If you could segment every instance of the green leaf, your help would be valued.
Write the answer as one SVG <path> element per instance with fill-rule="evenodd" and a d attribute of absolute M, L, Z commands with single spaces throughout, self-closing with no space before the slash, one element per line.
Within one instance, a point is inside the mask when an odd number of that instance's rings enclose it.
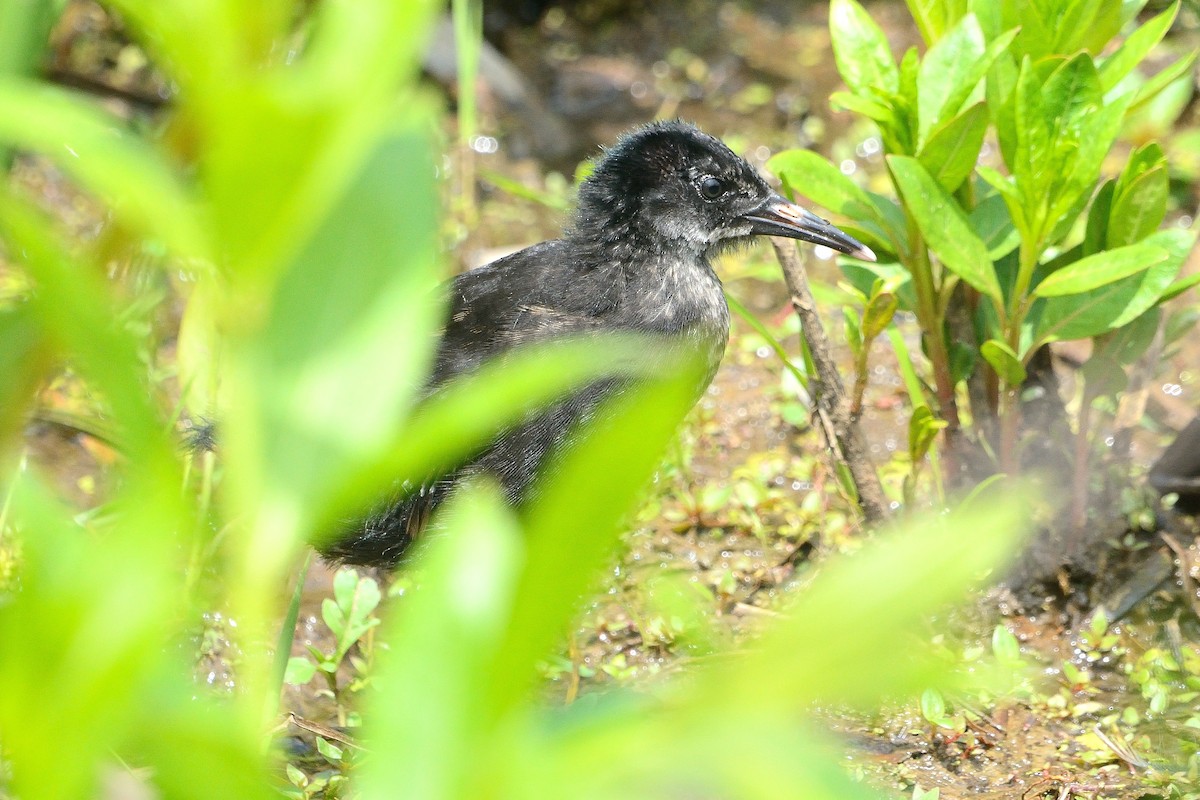
<path fill-rule="evenodd" d="M 1092 337 L 1127 324 L 1161 301 L 1162 295 L 1175 279 L 1193 244 L 1192 234 L 1181 230 L 1165 230 L 1153 234 L 1136 247 L 1156 246 L 1168 251 L 1169 257 L 1140 272 L 1084 293 L 1043 299 L 1037 321 L 1035 340 L 1038 343 Z"/>
<path fill-rule="evenodd" d="M 59 3 L 53 0 L 31 0 L 27 2 L 0 3 L 0 75 L 7 74 L 27 76 L 33 73 L 46 48 L 51 28 L 60 15 Z"/>
<path fill-rule="evenodd" d="M 980 346 L 980 353 L 998 375 L 1005 385 L 1012 387 L 1022 385 L 1026 378 L 1026 371 L 1019 357 L 1006 342 L 995 339 L 989 339 Z"/>
<path fill-rule="evenodd" d="M 914 464 L 920 462 L 927 455 L 939 432 L 948 426 L 947 422 L 936 417 L 927 405 L 916 405 L 913 410 L 908 427 L 908 435 L 909 457 Z"/>
<path fill-rule="evenodd" d="M 989 192 L 970 210 L 969 221 L 972 228 L 988 249 L 989 257 L 995 262 L 1014 249 L 1019 245 L 1020 237 L 1014 225 L 1003 196 L 998 192 Z"/>
<path fill-rule="evenodd" d="M 295 656 L 288 659 L 286 666 L 284 680 L 288 685 L 300 686 L 308 683 L 316 675 L 316 665 L 308 658 L 301 656 Z"/>
<path fill-rule="evenodd" d="M 958 113 L 959 107 L 973 91 L 985 74 L 989 65 L 982 65 L 986 44 L 979 23 L 973 14 L 967 14 L 942 38 L 929 48 L 920 64 L 917 81 L 918 93 L 918 141 L 923 143 L 931 129 L 941 125 Z"/>
<path fill-rule="evenodd" d="M 1162 39 L 1173 23 L 1180 7 L 1180 2 L 1175 2 L 1165 10 L 1136 28 L 1113 54 L 1104 59 L 1099 69 L 1099 75 L 1102 89 L 1106 93 L 1111 90 L 1149 55 L 1151 51 Z"/>
<path fill-rule="evenodd" d="M 1016 667 L 1023 666 L 1024 660 L 1021 654 L 1019 642 L 1014 634 L 1004 624 L 997 624 L 993 630 L 991 643 L 993 653 L 1000 664 L 1007 667 Z"/>
<path fill-rule="evenodd" d="M 48 335 L 43 331 L 31 309 L 25 306 L 17 306 L 11 309 L 0 309 L 0 452 L 10 452 L 8 446 L 26 424 L 26 413 L 34 398 L 35 392 L 51 365 L 52 351 Z"/>
<path fill-rule="evenodd" d="M 920 700 L 920 704 L 922 715 L 926 721 L 936 725 L 938 722 L 946 717 L 946 707 L 944 699 L 941 694 L 936 689 L 928 688 L 922 694 Z"/>
<path fill-rule="evenodd" d="M 926 240 L 946 267 L 983 294 L 989 297 L 999 306 L 1003 305 L 1002 293 L 986 247 L 973 231 L 959 206 L 937 183 L 915 158 L 888 155 L 887 160 L 906 205 Z"/>
<path fill-rule="evenodd" d="M 899 73 L 885 33 L 856 0 L 831 0 L 829 21 L 833 50 L 839 72 L 849 88 L 861 96 L 870 89 L 892 94 L 896 93 L 899 87 Z"/>
<path fill-rule="evenodd" d="M 995 190 L 1006 206 L 1010 220 L 1018 234 L 1018 238 L 1032 239 L 1034 235 L 1031 227 L 1031 223 L 1026 216 L 1023 198 L 1020 192 L 1011 179 L 992 168 L 986 165 L 980 164 L 975 168 L 981 178 Z"/>
<path fill-rule="evenodd" d="M 176 254 L 191 257 L 208 257 L 209 247 L 198 206 L 175 170 L 122 123 L 76 96 L 58 88 L 14 78 L 0 78 L 0 141 L 47 156 L 105 204 L 125 224 L 142 235 L 161 240 Z"/>
<path fill-rule="evenodd" d="M 1129 112 L 1136 112 L 1152 101 L 1161 92 L 1177 80 L 1188 74 L 1195 62 L 1198 54 L 1194 51 L 1172 63 L 1158 72 L 1135 91 L 1130 99 Z"/>
<path fill-rule="evenodd" d="M 830 96 L 830 106 L 834 111 L 842 110 L 854 112 L 883 125 L 893 126 L 896 119 L 894 110 L 891 106 L 877 100 L 864 97 L 849 92 L 837 91 Z"/>
<path fill-rule="evenodd" d="M 1108 235 L 1113 197 L 1117 183 L 1116 179 L 1110 179 L 1104 183 L 1093 199 L 1092 204 L 1089 210 L 1084 240 L 1082 244 L 1082 254 L 1086 256 L 1098 252 L 1107 246 Z"/>
<path fill-rule="evenodd" d="M 1138 176 L 1129 186 L 1119 186 L 1110 216 L 1107 240 L 1108 247 L 1118 247 L 1139 242 L 1159 228 L 1165 216 L 1169 191 L 1169 180 L 1166 165 L 1155 168 Z"/>
<path fill-rule="evenodd" d="M 963 0 L 906 0 L 909 10 L 915 21 L 927 47 L 931 46 L 940 39 L 948 28 L 956 23 L 966 12 L 967 3 Z"/>
<path fill-rule="evenodd" d="M 485 702 L 491 667 L 510 621 L 515 585 L 521 570 L 522 544 L 515 519 L 491 487 L 476 485 L 471 493 L 459 493 L 442 515 L 449 529 L 433 541 L 423 560 L 423 582 L 398 607 L 386 626 L 390 650 L 382 656 L 376 678 L 381 692 L 364 716 L 364 739 L 386 745 L 388 757 L 370 759 L 362 765 L 359 788 L 364 798 L 465 796 L 460 789 L 469 754 L 488 744 L 487 735 L 493 719 Z M 412 725 L 412 721 L 438 719 L 434 726 Z"/>
<path fill-rule="evenodd" d="M 1165 249 L 1147 244 L 1134 244 L 1099 252 L 1081 259 L 1052 273 L 1034 288 L 1033 295 L 1039 297 L 1054 297 L 1085 293 L 1135 274 L 1167 259 L 1169 255 Z"/>
<path fill-rule="evenodd" d="M 881 291 L 872 296 L 864 312 L 862 322 L 862 337 L 865 341 L 870 342 L 880 335 L 893 318 L 898 306 L 898 298 L 893 292 Z"/>
<path fill-rule="evenodd" d="M 844 334 L 851 354 L 857 358 L 863 349 L 863 340 L 862 325 L 859 316 L 855 310 L 849 306 L 844 306 L 842 310 L 844 322 Z"/>
<path fill-rule="evenodd" d="M 988 109 L 981 101 L 934 130 L 922 148 L 919 157 L 921 163 L 947 193 L 954 193 L 974 170 L 988 125 Z"/>
<path fill-rule="evenodd" d="M 327 760 L 334 763 L 341 761 L 343 753 L 342 749 L 331 742 L 320 736 L 316 737 L 316 746 L 319 753 Z"/>
<path fill-rule="evenodd" d="M 852 218 L 879 220 L 874 207 L 866 192 L 821 155 L 809 150 L 795 149 L 778 153 L 767 161 L 767 169 L 779 176 L 787 187 L 835 213 Z"/>
<path fill-rule="evenodd" d="M 401 128 L 394 132 L 359 169 L 347 191 L 312 234 L 278 284 L 265 326 L 250 352 L 244 354 L 257 402 L 240 396 L 228 416 L 230 460 L 251 475 L 260 474 L 270 481 L 266 489 L 302 509 L 322 507 L 340 476 L 379 453 L 404 420 L 432 356 L 430 334 L 440 322 L 439 302 L 413 302 L 416 297 L 434 297 L 439 274 L 435 240 L 436 214 L 430 199 L 435 196 L 431 150 L 423 132 Z M 250 457 L 240 445 L 247 438 L 261 443 L 257 465 L 239 460 Z"/>

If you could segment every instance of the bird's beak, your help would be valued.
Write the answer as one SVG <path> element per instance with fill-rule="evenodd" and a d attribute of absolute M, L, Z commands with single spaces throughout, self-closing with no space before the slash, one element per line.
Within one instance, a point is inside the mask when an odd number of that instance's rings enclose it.
<path fill-rule="evenodd" d="M 876 257 L 872 250 L 844 232 L 800 206 L 777 194 L 769 198 L 762 206 L 742 217 L 751 223 L 753 233 L 798 239 L 822 245 L 864 261 L 876 261 Z"/>

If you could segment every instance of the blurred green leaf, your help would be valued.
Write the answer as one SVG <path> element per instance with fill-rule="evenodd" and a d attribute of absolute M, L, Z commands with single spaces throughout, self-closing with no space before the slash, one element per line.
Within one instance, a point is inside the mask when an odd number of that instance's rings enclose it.
<path fill-rule="evenodd" d="M 984 103 L 979 103 L 934 129 L 919 154 L 919 161 L 947 193 L 954 193 L 973 172 L 989 122 L 987 107 Z"/>
<path fill-rule="evenodd" d="M 862 97 L 871 90 L 894 94 L 899 90 L 899 73 L 885 33 L 856 0 L 831 0 L 829 21 L 833 50 L 839 72 L 849 88 Z"/>
<path fill-rule="evenodd" d="M 1155 99 L 1160 93 L 1177 80 L 1189 73 L 1196 61 L 1197 53 L 1194 51 L 1181 57 L 1162 69 L 1138 88 L 1130 97 L 1126 97 L 1129 101 L 1129 111 L 1137 111 Z"/>
<path fill-rule="evenodd" d="M 928 243 L 946 267 L 983 294 L 993 299 L 998 307 L 1003 305 L 1003 297 L 986 247 L 971 228 L 957 203 L 944 191 L 916 159 L 900 156 L 888 156 L 887 161 L 906 205 Z"/>
<path fill-rule="evenodd" d="M 286 664 L 284 679 L 286 684 L 299 686 L 307 683 L 316 675 L 316 664 L 307 657 L 290 657 Z"/>
<path fill-rule="evenodd" d="M 966 12 L 967 4 L 966 0 L 906 0 L 910 12 L 916 22 L 926 46 L 930 47 L 944 35 L 947 29 L 954 25 Z"/>
<path fill-rule="evenodd" d="M 993 652 L 1001 666 L 1016 667 L 1024 664 L 1019 643 L 1015 635 L 1004 624 L 997 624 L 993 630 L 991 643 Z"/>
<path fill-rule="evenodd" d="M 247 475 L 260 475 L 264 491 L 287 499 L 303 515 L 323 506 L 338 477 L 376 455 L 398 431 L 426 373 L 441 309 L 434 290 L 438 279 L 432 155 L 422 133 L 401 127 L 362 165 L 358 177 L 304 247 L 293 266 L 282 276 L 266 326 L 244 358 L 258 407 L 256 419 L 247 413 L 256 407 L 243 396 L 227 416 L 230 459 Z M 243 461 L 242 444 L 254 442 L 261 448 L 253 466 Z"/>
<path fill-rule="evenodd" d="M 908 444 L 910 460 L 914 465 L 920 463 L 927 455 L 939 431 L 947 428 L 947 423 L 937 418 L 928 405 L 914 405 L 913 411 L 908 423 Z"/>
<path fill-rule="evenodd" d="M 1005 385 L 1012 387 L 1021 386 L 1026 378 L 1026 370 L 1019 357 L 1006 342 L 995 339 L 989 339 L 980 345 L 980 353 L 983 357 L 992 367 Z"/>
<path fill-rule="evenodd" d="M 380 695 L 364 720 L 367 741 L 386 747 L 387 757 L 369 759 L 359 772 L 359 788 L 364 798 L 425 797 L 468 797 L 474 770 L 466 769 L 489 744 L 488 734 L 495 720 L 488 712 L 488 696 L 494 662 L 513 611 L 514 585 L 521 566 L 523 548 L 515 522 L 494 492 L 476 484 L 469 499 L 462 494 L 441 513 L 451 528 L 426 552 L 421 585 L 406 598 L 389 620 L 387 638 L 392 643 L 377 672 Z"/>
<path fill-rule="evenodd" d="M 1136 244 L 1103 251 L 1076 261 L 1052 273 L 1035 287 L 1033 294 L 1039 297 L 1053 297 L 1085 293 L 1137 273 L 1167 259 L 1169 254 L 1165 249 L 1146 244 Z"/>
<path fill-rule="evenodd" d="M 1180 3 L 1176 2 L 1150 20 L 1140 25 L 1128 36 L 1117 50 L 1103 60 L 1099 69 L 1102 90 L 1107 93 L 1115 87 L 1149 55 L 1150 51 L 1160 42 L 1173 23 L 1179 11 Z"/>
<path fill-rule="evenodd" d="M 24 426 L 26 412 L 34 398 L 34 393 L 51 363 L 52 352 L 48 338 L 29 308 L 19 306 L 11 309 L 0 309 L 0 454 L 7 453 L 8 445 Z"/>
<path fill-rule="evenodd" d="M 871 341 L 881 334 L 886 327 L 892 320 L 898 307 L 898 299 L 894 293 L 887 291 L 881 291 L 872 295 L 871 299 L 864 310 L 862 322 L 862 336 L 865 341 Z"/>
<path fill-rule="evenodd" d="M 782 620 L 766 632 L 741 663 L 697 677 L 697 690 L 710 707 L 777 709 L 776 713 L 789 713 L 793 705 L 779 702 L 783 697 L 860 705 L 903 692 L 914 692 L 930 684 L 935 669 L 905 642 L 921 618 L 962 597 L 966 589 L 1012 556 L 1025 532 L 1028 496 L 1019 491 L 1002 504 L 975 507 L 974 511 L 919 521 L 877 539 L 859 555 L 826 565 L 819 579 L 795 600 Z M 825 642 L 830 646 L 806 650 L 803 660 L 794 658 L 802 642 Z M 889 586 L 887 594 L 863 595 L 862 586 Z M 838 631 L 870 629 L 871 637 L 844 637 Z M 886 680 L 879 673 L 878 654 L 889 654 Z M 905 604 L 887 601 L 901 596 L 909 599 Z M 792 663 L 792 668 L 780 672 L 779 663 Z"/>
<path fill-rule="evenodd" d="M 895 124 L 896 117 L 894 109 L 889 105 L 877 100 L 856 95 L 850 92 L 839 91 L 831 94 L 830 99 L 830 105 L 833 110 L 842 110 L 855 112 L 882 125 L 890 126 Z"/>
<path fill-rule="evenodd" d="M 26 0 L 22 2 L 0 3 L 0 75 L 29 75 L 34 71 L 46 47 L 50 31 L 61 10 L 63 0 Z"/>
<path fill-rule="evenodd" d="M 210 250 L 199 208 L 174 168 L 131 132 L 123 130 L 124 124 L 93 105 L 56 87 L 15 78 L 0 78 L 0 141 L 44 154 L 114 211 L 118 218 L 138 233 L 161 240 L 178 255 L 204 257 Z"/>

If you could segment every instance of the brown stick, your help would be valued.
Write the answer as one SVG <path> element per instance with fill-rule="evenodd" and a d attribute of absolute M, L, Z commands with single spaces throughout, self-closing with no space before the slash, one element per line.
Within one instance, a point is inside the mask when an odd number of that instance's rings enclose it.
<path fill-rule="evenodd" d="M 878 522 L 887 518 L 889 511 L 877 474 L 871 461 L 862 431 L 850 413 L 850 402 L 822 324 L 795 244 L 792 240 L 772 237 L 771 242 L 783 272 L 793 307 L 801 321 L 802 333 L 809 347 L 817 373 L 811 384 L 811 390 L 830 450 L 846 465 L 857 490 L 860 505 L 867 522 Z"/>

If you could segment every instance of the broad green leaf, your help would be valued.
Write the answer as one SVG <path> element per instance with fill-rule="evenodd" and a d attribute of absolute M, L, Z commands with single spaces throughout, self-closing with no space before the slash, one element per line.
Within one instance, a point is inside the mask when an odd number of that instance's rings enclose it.
<path fill-rule="evenodd" d="M 1091 114 L 1084 124 L 1082 133 L 1078 141 L 1067 147 L 1064 169 L 1071 169 L 1063 180 L 1057 182 L 1053 189 L 1057 196 L 1050 206 L 1049 221 L 1059 221 L 1050 241 L 1069 232 L 1075 218 L 1082 209 L 1099 177 L 1103 163 L 1119 132 L 1121 123 L 1127 109 L 1126 98 L 1118 98 Z"/>
<path fill-rule="evenodd" d="M 849 88 L 860 95 L 866 90 L 875 90 L 893 94 L 899 89 L 899 73 L 885 33 L 856 0 L 831 0 L 829 23 L 834 54 L 839 72 Z"/>
<path fill-rule="evenodd" d="M 700 675 L 702 694 L 714 704 L 733 708 L 758 707 L 773 697 L 796 696 L 855 704 L 875 702 L 881 694 L 893 696 L 900 691 L 918 691 L 930 682 L 920 683 L 924 672 L 904 659 L 890 661 L 887 687 L 870 677 L 877 652 L 902 653 L 910 626 L 938 608 L 956 600 L 977 576 L 1011 557 L 1026 524 L 1027 494 L 1011 487 L 1003 503 L 981 503 L 968 512 L 923 519 L 901 532 L 878 538 L 857 556 L 826 566 L 818 580 L 797 598 L 787 615 L 761 637 L 735 670 Z M 777 660 L 804 641 L 837 641 L 837 648 L 812 650 L 805 659 L 792 661 L 793 668 L 780 673 Z M 918 603 L 863 602 L 862 587 L 888 585 L 890 597 L 920 598 Z M 873 638 L 840 636 L 836 631 L 859 630 L 870 624 Z"/>
<path fill-rule="evenodd" d="M 954 193 L 973 172 L 988 125 L 988 111 L 985 103 L 978 103 L 934 130 L 919 153 L 919 160 L 926 169 L 948 193 Z"/>
<path fill-rule="evenodd" d="M 254 378 L 253 391 L 262 407 L 254 424 L 240 414 L 252 407 L 240 396 L 229 424 L 253 424 L 257 430 L 232 433 L 230 455 L 241 453 L 238 440 L 251 435 L 262 447 L 258 469 L 273 482 L 269 487 L 303 508 L 321 504 L 337 477 L 373 455 L 395 433 L 422 382 L 431 353 L 431 333 L 440 322 L 439 305 L 432 297 L 439 277 L 434 236 L 438 224 L 430 198 L 435 197 L 431 152 L 423 133 L 398 128 L 360 168 L 348 191 L 309 239 L 279 285 L 265 327 L 253 351 L 246 354 Z"/>
<path fill-rule="evenodd" d="M 1166 165 L 1155 168 L 1138 176 L 1127 186 L 1120 186 L 1112 206 L 1109 223 L 1107 241 L 1108 247 L 1118 247 L 1139 242 L 1159 228 L 1166 213 L 1169 190 L 1169 181 Z"/>
<path fill-rule="evenodd" d="M 1006 342 L 995 339 L 989 339 L 980 346 L 980 353 L 1006 385 L 1012 387 L 1022 385 L 1026 378 L 1026 371 L 1019 357 Z"/>
<path fill-rule="evenodd" d="M 13 75 L 28 76 L 34 71 L 46 47 L 51 29 L 61 10 L 56 0 L 29 0 L 25 2 L 14 2 L 0 3 L 0 75 Z"/>
<path fill-rule="evenodd" d="M 490 700 L 483 708 L 498 717 L 540 690 L 532 680 L 536 663 L 545 657 L 574 617 L 581 598 L 580 589 L 593 584 L 616 552 L 618 526 L 635 499 L 647 485 L 677 427 L 694 402 L 699 365 L 689 364 L 677 372 L 644 385 L 609 404 L 556 464 L 555 471 L 546 476 L 539 493 L 539 502 L 524 515 L 528 540 L 527 556 L 515 591 L 512 616 L 501 651 L 487 677 Z"/>
<path fill-rule="evenodd" d="M 139 234 L 161 240 L 178 255 L 203 258 L 209 250 L 200 210 L 179 175 L 158 154 L 120 122 L 93 105 L 58 88 L 13 78 L 0 78 L 0 141 L 47 156 L 107 206 L 121 221 Z"/>
<path fill-rule="evenodd" d="M 1173 23 L 1180 7 L 1179 2 L 1175 2 L 1165 10 L 1134 30 L 1114 53 L 1103 60 L 1099 70 L 1102 89 L 1106 93 L 1115 87 L 1120 81 L 1140 64 L 1150 52 L 1162 39 Z"/>
<path fill-rule="evenodd" d="M 988 65 L 982 63 L 986 44 L 977 20 L 973 14 L 967 14 L 948 33 L 929 49 L 921 61 L 917 79 L 918 95 L 918 142 L 924 143 L 930 130 L 944 124 L 958 113 L 958 107 L 969 96 L 986 72 Z"/>
<path fill-rule="evenodd" d="M 467 797 L 470 771 L 463 768 L 491 742 L 495 718 L 487 704 L 496 656 L 510 622 L 524 548 L 516 522 L 495 493 L 476 485 L 469 498 L 462 493 L 443 513 L 448 535 L 436 537 L 425 555 L 422 584 L 401 603 L 387 625 L 390 647 L 377 672 L 378 698 L 364 714 L 364 738 L 374 747 L 387 746 L 387 757 L 365 760 L 358 775 L 363 798 L 426 797 Z M 413 724 L 418 720 L 438 720 L 434 725 Z"/>
<path fill-rule="evenodd" d="M 308 683 L 316 674 L 316 663 L 305 657 L 299 656 L 289 658 L 286 665 L 284 681 L 289 685 L 300 686 Z"/>
<path fill-rule="evenodd" d="M 1133 21 L 1147 4 L 1147 0 L 1118 0 L 1114 3 L 1103 0 L 1099 5 L 1092 23 L 1086 30 L 1080 32 L 1080 46 L 1086 49 L 1095 56 L 1100 55 L 1113 38 L 1119 34 L 1124 27 Z"/>
<path fill-rule="evenodd" d="M 1167 230 L 1152 234 L 1137 247 L 1155 246 L 1167 251 L 1170 256 L 1144 270 L 1082 294 L 1046 298 L 1034 307 L 1040 309 L 1036 323 L 1035 340 L 1039 343 L 1065 339 L 1089 338 L 1127 324 L 1161 301 L 1163 294 L 1175 279 L 1193 244 L 1192 234 L 1181 230 Z"/>
<path fill-rule="evenodd" d="M 1134 244 L 1099 252 L 1081 259 L 1052 273 L 1035 287 L 1033 294 L 1038 297 L 1053 297 L 1078 294 L 1090 291 L 1142 271 L 1167 259 L 1169 254 L 1163 248 L 1145 244 Z"/>
<path fill-rule="evenodd" d="M 776 154 L 766 164 L 768 170 L 779 176 L 785 185 L 797 193 L 809 198 L 819 205 L 844 216 L 862 219 L 875 218 L 874 207 L 865 191 L 822 156 L 809 150 L 793 149 Z"/>
<path fill-rule="evenodd" d="M 937 94 L 945 97 L 935 109 L 927 102 L 922 104 L 920 138 L 923 143 L 931 129 L 943 123 L 947 118 L 957 114 L 964 104 L 973 98 L 983 99 L 976 91 L 994 63 L 1009 46 L 1017 34 L 1015 29 L 1001 34 L 987 44 L 983 52 L 967 65 L 947 65 L 949 75 L 941 77 L 936 76 L 925 78 L 927 82 L 939 88 Z M 968 20 L 975 20 L 974 14 L 963 19 L 962 25 L 967 25 Z M 954 83 L 939 84 L 943 80 L 954 80 Z"/>
<path fill-rule="evenodd" d="M 988 248 L 990 258 L 995 261 L 1013 250 L 1019 245 L 1020 237 L 1014 224 L 1003 196 L 999 192 L 993 193 L 988 192 L 972 209 L 969 216 L 971 227 Z"/>
<path fill-rule="evenodd" d="M 906 0 L 909 10 L 915 21 L 927 47 L 931 47 L 945 34 L 946 30 L 956 23 L 966 12 L 967 4 L 966 0 Z"/>
<path fill-rule="evenodd" d="M 981 293 L 991 298 L 998 305 L 1003 305 L 1003 297 L 986 246 L 975 234 L 959 206 L 937 183 L 915 158 L 888 155 L 888 163 L 906 205 L 926 240 L 945 266 Z"/>

